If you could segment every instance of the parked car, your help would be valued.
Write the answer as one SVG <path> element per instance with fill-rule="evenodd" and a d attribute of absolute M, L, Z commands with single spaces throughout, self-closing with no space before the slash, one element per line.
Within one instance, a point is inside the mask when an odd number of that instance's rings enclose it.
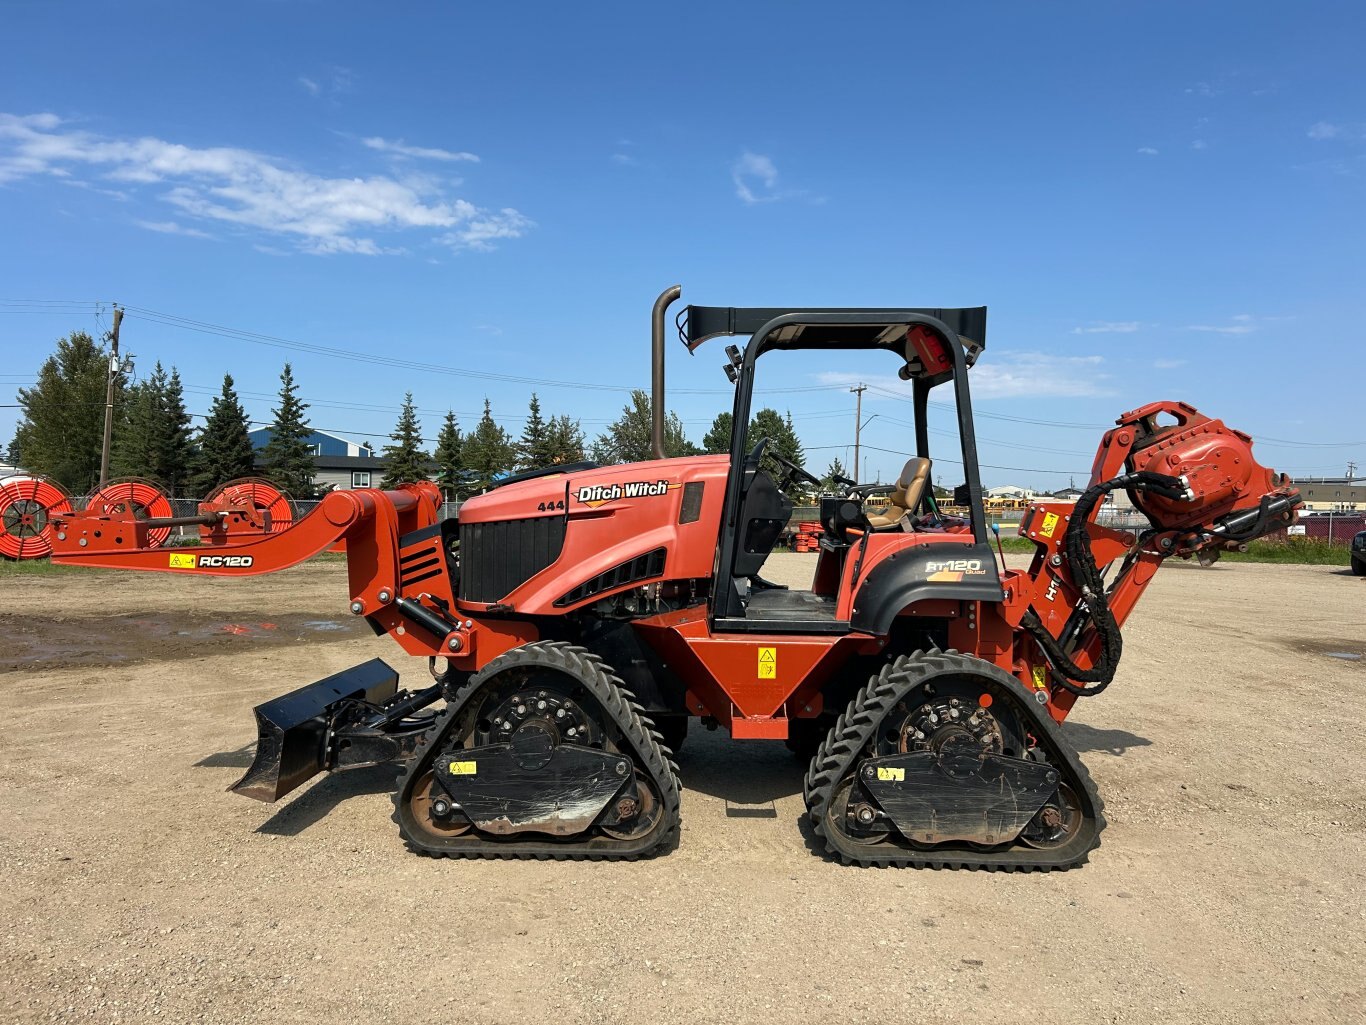
<path fill-rule="evenodd" d="M 1366 576 L 1366 529 L 1354 535 L 1351 546 L 1351 564 L 1353 572 L 1359 576 Z"/>

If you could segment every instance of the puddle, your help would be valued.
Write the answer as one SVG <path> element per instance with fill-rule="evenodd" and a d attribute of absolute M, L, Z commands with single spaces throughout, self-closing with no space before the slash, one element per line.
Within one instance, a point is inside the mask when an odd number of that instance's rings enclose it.
<path fill-rule="evenodd" d="M 61 621 L 0 614 L 0 637 L 4 638 L 4 653 L 0 657 L 0 673 L 142 661 L 167 661 L 266 646 L 273 647 L 299 643 L 318 644 L 371 635 L 361 621 L 318 619 L 315 614 L 288 614 L 267 620 L 237 618 L 219 613 L 142 614 Z"/>
<path fill-rule="evenodd" d="M 1324 640 L 1284 639 L 1283 643 L 1297 651 L 1347 662 L 1366 665 L 1366 641 L 1354 639 L 1332 638 Z"/>

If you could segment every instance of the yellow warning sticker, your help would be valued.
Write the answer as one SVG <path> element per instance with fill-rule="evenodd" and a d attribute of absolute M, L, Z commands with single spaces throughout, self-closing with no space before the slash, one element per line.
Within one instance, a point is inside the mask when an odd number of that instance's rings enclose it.
<path fill-rule="evenodd" d="M 905 769 L 900 767 L 877 767 L 877 778 L 881 781 L 888 781 L 905 782 Z"/>
<path fill-rule="evenodd" d="M 170 553 L 168 557 L 169 559 L 169 568 L 178 569 L 192 569 L 196 568 L 196 557 L 194 554 L 180 553 Z"/>
<path fill-rule="evenodd" d="M 758 651 L 757 666 L 757 678 L 762 679 L 776 679 L 776 647 L 760 647 Z"/>
<path fill-rule="evenodd" d="M 452 775 L 477 775 L 477 763 L 473 760 L 466 761 L 451 761 L 449 764 L 449 773 Z"/>
<path fill-rule="evenodd" d="M 1045 515 L 1039 532 L 1042 537 L 1047 538 L 1052 538 L 1055 532 L 1060 517 L 1055 513 L 1050 512 Z"/>
<path fill-rule="evenodd" d="M 1032 666 L 1032 681 L 1035 688 L 1041 690 L 1046 689 L 1047 683 L 1047 671 L 1045 666 Z"/>

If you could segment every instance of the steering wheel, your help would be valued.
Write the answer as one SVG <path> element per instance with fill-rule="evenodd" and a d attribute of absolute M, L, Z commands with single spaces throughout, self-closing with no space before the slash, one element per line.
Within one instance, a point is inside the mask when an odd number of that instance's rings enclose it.
<path fill-rule="evenodd" d="M 799 479 L 819 488 L 821 480 L 810 473 L 800 466 L 790 461 L 775 451 L 770 451 L 769 455 L 784 469 L 783 482 L 788 482 L 794 478 Z"/>

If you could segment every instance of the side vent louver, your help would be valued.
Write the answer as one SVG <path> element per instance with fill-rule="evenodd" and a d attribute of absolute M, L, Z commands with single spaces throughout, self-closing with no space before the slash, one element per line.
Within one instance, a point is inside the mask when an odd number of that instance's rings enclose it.
<path fill-rule="evenodd" d="M 619 587 L 647 580 L 664 575 L 666 551 L 661 547 L 627 561 L 578 585 L 553 603 L 557 607 L 567 607 Z"/>
<path fill-rule="evenodd" d="M 470 602 L 497 603 L 524 583 L 553 564 L 560 557 L 565 537 L 565 519 L 560 516 L 518 520 L 460 524 L 461 598 Z"/>

